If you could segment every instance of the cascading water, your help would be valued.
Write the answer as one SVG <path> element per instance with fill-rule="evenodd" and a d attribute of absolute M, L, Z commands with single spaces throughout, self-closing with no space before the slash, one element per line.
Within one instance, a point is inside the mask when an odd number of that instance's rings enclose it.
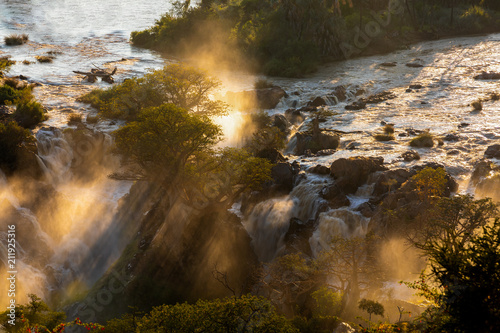
<path fill-rule="evenodd" d="M 50 300 L 51 290 L 64 294 L 65 289 L 76 284 L 83 288 L 90 287 L 95 280 L 100 277 L 113 261 L 117 259 L 128 239 L 117 239 L 123 236 L 123 231 L 129 227 L 114 217 L 120 198 L 129 192 L 131 182 L 111 180 L 106 176 L 110 171 L 116 169 L 118 160 L 108 152 L 112 141 L 108 134 L 88 132 L 76 142 L 74 131 L 72 137 L 56 128 L 41 128 L 37 134 L 39 159 L 47 185 L 40 184 L 49 195 L 42 204 L 47 208 L 30 204 L 30 200 L 40 200 L 39 193 L 32 193 L 36 198 L 16 189 L 28 186 L 22 182 L 34 182 L 33 180 L 13 179 L 11 185 L 2 174 L 0 180 L 1 202 L 6 202 L 16 211 L 2 216 L 2 225 L 15 224 L 17 232 L 19 289 L 36 293 Z M 82 170 L 86 171 L 83 177 L 79 176 Z M 31 207 L 22 207 L 22 201 Z M 8 207 L 2 207 L 2 211 L 6 211 Z M 51 230 L 50 234 L 44 230 Z"/>
<path fill-rule="evenodd" d="M 284 238 L 288 230 L 290 223 L 290 219 L 297 218 L 304 223 L 311 219 L 315 219 L 319 206 L 324 200 L 318 196 L 321 189 L 328 180 L 320 177 L 311 176 L 304 180 L 293 189 L 290 194 L 279 198 L 274 198 L 263 201 L 257 204 L 253 209 L 247 218 L 242 221 L 245 227 L 252 238 L 252 244 L 259 259 L 266 262 L 272 260 L 285 249 Z"/>

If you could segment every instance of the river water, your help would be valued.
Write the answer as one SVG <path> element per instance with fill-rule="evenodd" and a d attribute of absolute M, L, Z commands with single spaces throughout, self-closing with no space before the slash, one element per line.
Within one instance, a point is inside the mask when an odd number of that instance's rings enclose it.
<path fill-rule="evenodd" d="M 332 155 L 317 157 L 288 156 L 300 163 L 304 169 L 319 164 L 328 165 L 337 158 L 359 155 L 383 156 L 387 165 L 396 168 L 431 161 L 443 163 L 461 185 L 460 192 L 471 192 L 468 181 L 475 160 L 482 156 L 486 147 L 500 140 L 500 103 L 485 100 L 482 112 L 473 112 L 470 103 L 478 99 L 487 100 L 492 92 L 500 93 L 500 81 L 476 81 L 473 77 L 483 71 L 500 71 L 500 34 L 425 42 L 390 54 L 349 60 L 324 66 L 314 75 L 301 79 L 267 78 L 290 93 L 271 113 L 283 113 L 287 108 L 303 106 L 316 97 L 326 97 L 337 85 L 345 85 L 349 93 L 363 89 L 367 95 L 390 90 L 397 98 L 356 111 L 344 110 L 345 102 L 337 104 L 330 98 L 327 108 L 334 113 L 321 127 L 346 132 L 341 139 L 341 149 L 354 140 L 360 147 L 354 150 L 340 149 Z M 49 119 L 44 125 L 65 129 L 69 113 L 95 114 L 95 110 L 75 101 L 77 97 L 95 87 L 107 87 L 106 83 L 85 83 L 73 70 L 88 70 L 93 67 L 117 68 L 116 81 L 145 74 L 148 68 L 160 68 L 167 60 L 155 52 L 135 48 L 127 41 L 131 31 L 145 29 L 170 8 L 170 2 L 153 0 L 146 2 L 123 0 L 100 1 L 96 0 L 16 1 L 0 0 L 0 38 L 13 33 L 27 33 L 30 39 L 26 45 L 14 47 L 0 46 L 0 56 L 8 55 L 18 62 L 11 69 L 9 75 L 25 75 L 30 81 L 41 83 L 34 93 L 48 110 Z M 112 213 L 101 219 L 93 209 L 98 202 L 100 211 L 113 211 L 117 206 L 118 200 L 128 192 L 131 183 L 113 181 L 106 178 L 107 168 L 86 184 L 72 182 L 71 174 L 61 173 L 72 153 L 67 151 L 64 141 L 56 132 L 41 131 L 37 138 L 50 141 L 43 157 L 49 173 L 59 175 L 66 181 L 53 184 L 73 208 L 56 218 L 66 232 L 56 237 L 42 230 L 34 214 L 21 206 L 4 178 L 0 177 L 0 199 L 4 199 L 40 231 L 38 241 L 51 244 L 46 252 L 54 254 L 47 263 L 60 285 L 70 286 L 80 267 L 72 267 L 72 261 L 78 261 L 77 254 L 93 244 L 81 238 L 102 235 L 113 220 Z M 282 241 L 290 216 L 305 219 L 315 216 L 317 188 L 330 180 L 315 176 L 308 179 L 288 196 L 259 204 L 244 223 L 253 238 L 261 260 L 271 260 L 283 245 Z M 420 162 L 404 162 L 400 156 L 408 148 L 409 136 L 398 136 L 410 128 L 428 131 L 437 136 L 455 133 L 461 136 L 461 140 L 430 149 L 417 149 L 422 158 Z M 345 216 L 353 217 L 344 210 L 323 213 L 319 226 L 309 243 L 318 250 L 336 232 L 344 230 Z M 26 275 L 24 290 L 44 294 L 53 284 L 47 277 L 47 272 L 27 257 L 23 263 Z M 242 72 L 212 71 L 223 83 L 222 91 L 250 89 L 259 76 Z M 226 142 L 236 144 L 244 117 L 236 112 L 220 121 L 228 138 Z M 397 140 L 385 143 L 374 141 L 373 134 L 381 129 L 381 122 L 394 123 Z M 48 64 L 37 63 L 34 57 L 55 51 L 55 60 Z M 106 131 L 115 129 L 117 124 L 102 120 L 95 128 Z M 360 231 L 369 223 L 364 218 L 355 216 Z M 108 266 L 120 254 L 113 251 L 105 262 Z M 410 84 L 421 84 L 421 89 L 405 92 Z M 419 61 L 424 67 L 410 68 L 404 64 Z M 394 67 L 379 66 L 384 62 L 396 62 Z M 294 151 L 292 138 L 289 151 Z M 95 282 L 94 278 L 80 283 Z M 0 295 L 0 304 L 6 301 Z M 22 64 L 25 59 L 32 64 Z"/>

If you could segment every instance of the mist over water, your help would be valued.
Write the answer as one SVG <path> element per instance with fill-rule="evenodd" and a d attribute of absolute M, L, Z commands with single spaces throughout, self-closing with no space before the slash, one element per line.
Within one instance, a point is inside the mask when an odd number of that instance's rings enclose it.
<path fill-rule="evenodd" d="M 26 45 L 15 47 L 0 46 L 0 56 L 9 55 L 18 63 L 11 68 L 9 75 L 26 75 L 30 81 L 43 84 L 34 90 L 37 97 L 48 109 L 49 120 L 45 124 L 56 129 L 38 129 L 37 136 L 40 164 L 52 189 L 46 189 L 46 207 L 35 212 L 34 203 L 43 193 L 29 191 L 35 186 L 20 179 L 8 179 L 0 173 L 0 226 L 14 222 L 20 225 L 18 233 L 20 295 L 30 292 L 46 297 L 59 290 L 76 291 L 90 287 L 118 257 L 126 243 L 128 233 L 115 215 L 120 201 L 130 191 L 131 182 L 110 180 L 107 175 L 117 168 L 117 160 L 104 158 L 113 142 L 109 135 L 96 136 L 89 140 L 92 154 L 82 154 L 87 147 L 71 145 L 63 133 L 69 112 L 92 113 L 88 106 L 76 102 L 75 98 L 96 87 L 108 87 L 106 83 L 87 84 L 72 70 L 88 70 L 95 66 L 119 69 L 115 78 L 118 83 L 129 77 L 144 75 L 148 68 L 161 68 L 166 60 L 154 52 L 131 47 L 128 40 L 131 31 L 147 28 L 171 7 L 168 1 L 139 2 L 135 1 L 13 1 L 0 0 L 0 38 L 13 33 L 29 35 L 30 41 Z M 458 133 L 463 139 L 431 150 L 418 149 L 423 162 L 441 162 L 461 183 L 460 192 L 468 191 L 468 181 L 474 161 L 482 156 L 486 147 L 500 139 L 500 104 L 486 103 L 482 113 L 471 113 L 470 103 L 500 90 L 498 81 L 474 81 L 473 76 L 483 71 L 500 71 L 500 34 L 426 42 L 391 54 L 344 61 L 323 67 L 315 75 L 302 79 L 267 78 L 290 93 L 270 113 L 284 113 L 287 108 L 304 106 L 315 97 L 325 97 L 329 104 L 326 108 L 336 113 L 320 126 L 345 132 L 341 139 L 341 149 L 353 141 L 360 142 L 360 148 L 355 150 L 340 149 L 332 155 L 320 157 L 289 156 L 290 160 L 296 160 L 306 169 L 317 164 L 329 166 L 334 159 L 352 156 L 382 156 L 391 168 L 412 166 L 418 162 L 404 162 L 399 156 L 408 149 L 409 137 L 397 137 L 398 144 L 383 143 L 373 140 L 372 133 L 381 126 L 381 122 L 394 123 L 397 135 L 409 128 L 429 130 L 436 135 Z M 283 252 L 284 238 L 292 217 L 304 222 L 316 218 L 321 200 L 318 195 L 321 188 L 332 180 L 310 177 L 294 188 L 290 195 L 259 202 L 243 220 L 260 260 L 269 261 Z M 358 193 L 349 197 L 352 207 L 326 211 L 319 214 L 319 224 L 309 241 L 314 254 L 326 249 L 331 238 L 338 236 L 355 237 L 365 235 L 370 220 L 351 210 L 366 200 L 366 193 Z M 353 97 L 357 90 L 363 89 L 366 95 L 391 90 L 398 98 L 357 111 L 344 110 L 345 102 L 338 103 L 328 96 L 337 85 L 345 85 L 348 96 Z M 258 76 L 242 72 L 213 69 L 209 72 L 223 82 L 221 93 L 251 89 Z M 399 262 L 392 275 L 399 276 L 414 271 L 413 254 L 405 254 L 402 239 L 387 244 L 383 255 L 388 262 Z M 226 136 L 224 144 L 240 145 L 247 117 L 237 110 L 228 116 L 215 121 L 223 127 Z M 74 167 L 75 160 L 82 166 L 97 164 L 97 168 L 83 179 L 75 176 Z M 59 52 L 52 64 L 38 64 L 34 57 L 50 51 Z M 94 127 L 107 133 L 121 124 L 104 121 Z M 405 64 L 417 60 L 424 64 L 423 68 L 408 68 Z M 408 85 L 419 83 L 424 88 L 406 93 Z M 397 66 L 388 68 L 378 66 L 383 62 L 396 62 Z M 0 232 L 0 249 L 4 252 L 5 234 Z M 0 293 L 0 306 L 8 300 Z M 458 155 L 447 154 L 454 149 L 461 151 Z M 23 59 L 35 62 L 29 65 L 22 64 Z M 293 152 L 294 145 L 292 140 L 288 152 Z M 292 130 L 304 129 L 299 125 Z"/>

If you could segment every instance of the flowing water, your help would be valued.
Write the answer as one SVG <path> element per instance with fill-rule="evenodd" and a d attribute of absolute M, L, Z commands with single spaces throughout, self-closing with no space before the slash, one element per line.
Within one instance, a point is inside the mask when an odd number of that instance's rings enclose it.
<path fill-rule="evenodd" d="M 37 134 L 40 162 L 56 193 L 56 202 L 65 209 L 39 217 L 22 204 L 27 200 L 21 194 L 29 191 L 30 186 L 19 180 L 7 180 L 0 174 L 0 208 L 2 216 L 14 216 L 23 227 L 19 232 L 30 232 L 22 237 L 31 244 L 19 244 L 21 261 L 18 268 L 23 291 L 47 295 L 49 291 L 64 288 L 78 289 L 80 284 L 89 286 L 119 255 L 120 231 L 113 216 L 119 201 L 129 190 L 130 183 L 110 180 L 106 176 L 115 164 L 111 161 L 85 181 L 75 178 L 69 165 L 79 153 L 73 150 L 60 129 L 66 128 L 68 113 L 77 112 L 87 115 L 95 112 L 74 99 L 95 87 L 107 87 L 106 83 L 85 83 L 73 70 L 88 70 L 94 67 L 117 68 L 116 82 L 146 73 L 147 68 L 160 68 L 166 61 L 154 52 L 133 47 L 128 41 L 130 32 L 148 27 L 171 7 L 169 2 L 152 0 L 147 2 L 124 0 L 96 1 L 57 0 L 48 2 L 0 0 L 0 38 L 13 33 L 27 33 L 31 39 L 26 45 L 14 47 L 0 46 L 0 56 L 8 55 L 17 61 L 8 75 L 23 75 L 40 84 L 35 90 L 36 97 L 47 107 L 49 118 L 45 125 L 57 128 L 39 130 Z M 360 145 L 356 150 L 339 149 L 332 155 L 318 157 L 288 156 L 300 163 L 303 169 L 319 164 L 328 165 L 337 158 L 360 155 L 369 156 L 383 156 L 387 165 L 396 168 L 431 161 L 443 163 L 461 185 L 460 191 L 474 191 L 467 185 L 474 161 L 482 156 L 487 146 L 497 142 L 500 137 L 500 104 L 485 100 L 482 112 L 473 112 L 470 103 L 478 99 L 487 99 L 492 92 L 500 93 L 500 81 L 477 81 L 472 78 L 482 71 L 500 71 L 500 34 L 425 42 L 394 53 L 339 62 L 323 67 L 315 75 L 302 79 L 267 78 L 290 93 L 271 113 L 284 113 L 287 108 L 303 106 L 316 97 L 325 97 L 329 104 L 326 108 L 334 113 L 320 127 L 346 132 L 341 136 L 341 148 L 354 141 Z M 321 200 L 318 195 L 320 189 L 332 180 L 309 176 L 286 197 L 274 198 L 257 204 L 243 223 L 251 235 L 257 253 L 262 260 L 270 260 L 283 251 L 283 238 L 288 229 L 290 218 L 298 218 L 304 222 L 315 217 Z M 318 219 L 318 226 L 309 242 L 315 253 L 328 246 L 329 239 L 336 236 L 363 235 L 370 221 L 346 208 L 321 212 Z M 409 128 L 427 130 L 438 136 L 456 132 L 462 139 L 429 149 L 417 149 L 422 158 L 420 162 L 404 162 L 399 155 L 407 150 L 410 137 L 404 135 Z M 396 98 L 356 111 L 345 110 L 346 101 L 337 104 L 335 99 L 327 96 L 339 85 L 345 85 L 350 98 L 362 88 L 365 96 L 389 90 L 396 94 Z M 243 72 L 213 71 L 223 83 L 223 91 L 250 89 L 259 77 Z M 245 117 L 236 112 L 218 121 L 224 128 L 228 144 L 237 144 Z M 395 124 L 397 141 L 385 143 L 373 140 L 373 133 L 381 130 L 381 122 Z M 350 198 L 352 208 L 365 201 L 371 189 L 366 188 Z M 106 132 L 114 129 L 120 124 L 102 120 L 94 128 Z M 35 56 L 55 53 L 54 62 L 47 64 L 36 63 Z M 95 253 L 95 242 L 103 237 L 109 239 L 105 248 L 99 247 L 99 254 Z M 109 135 L 99 139 L 106 148 L 112 143 Z M 424 67 L 410 68 L 404 64 L 419 61 Z M 407 92 L 409 84 L 420 84 L 423 88 Z M 395 67 L 381 67 L 382 62 L 397 62 Z M 288 152 L 294 152 L 292 138 Z M 0 237 L 4 245 L 5 235 L 2 230 Z"/>

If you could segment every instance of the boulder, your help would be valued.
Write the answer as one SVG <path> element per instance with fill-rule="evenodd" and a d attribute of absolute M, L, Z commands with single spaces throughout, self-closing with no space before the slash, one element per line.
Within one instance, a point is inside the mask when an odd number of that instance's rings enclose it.
<path fill-rule="evenodd" d="M 330 172 L 330 168 L 326 166 L 318 164 L 318 165 L 315 166 L 309 169 L 308 171 L 315 174 L 326 175 L 328 175 Z"/>
<path fill-rule="evenodd" d="M 500 144 L 495 144 L 488 147 L 487 148 L 484 154 L 485 157 L 489 158 L 493 158 L 500 159 Z"/>
<path fill-rule="evenodd" d="M 274 109 L 281 99 L 288 96 L 282 88 L 274 86 L 276 87 L 261 89 L 257 89 L 256 92 L 258 107 L 264 109 Z"/>
<path fill-rule="evenodd" d="M 380 66 L 385 67 L 393 67 L 397 66 L 397 62 L 384 62 L 380 64 Z"/>
<path fill-rule="evenodd" d="M 332 149 L 336 149 L 339 145 L 340 139 L 339 135 L 326 132 L 320 132 L 318 135 L 319 150 Z"/>
<path fill-rule="evenodd" d="M 350 104 L 346 105 L 345 108 L 347 110 L 360 110 L 365 108 L 367 103 L 359 101 L 355 101 Z"/>
<path fill-rule="evenodd" d="M 382 171 L 387 169 L 383 166 L 383 157 L 361 157 L 357 157 L 345 158 L 341 158 L 333 162 L 330 168 L 330 173 L 332 177 L 336 179 L 336 184 L 345 194 L 355 193 L 358 187 L 364 184 L 367 180 L 369 175 L 377 171 Z"/>
<path fill-rule="evenodd" d="M 473 171 L 471 175 L 470 182 L 474 185 L 475 185 L 482 179 L 488 176 L 493 169 L 494 171 L 494 169 L 491 162 L 487 160 L 481 160 L 475 164 Z"/>
<path fill-rule="evenodd" d="M 316 97 L 315 99 L 307 103 L 308 106 L 312 106 L 317 107 L 327 105 L 327 104 L 324 98 L 320 97 Z"/>
<path fill-rule="evenodd" d="M 350 205 L 350 201 L 345 194 L 341 188 L 335 183 L 323 187 L 319 193 L 322 198 L 328 201 L 330 207 L 334 209 Z"/>
<path fill-rule="evenodd" d="M 409 87 L 409 89 L 413 89 L 417 90 L 422 88 L 422 85 L 420 84 L 411 84 Z"/>
<path fill-rule="evenodd" d="M 388 91 L 384 91 L 361 99 L 360 101 L 369 104 L 375 104 L 380 103 L 387 100 L 396 98 L 397 96 L 393 93 Z"/>
<path fill-rule="evenodd" d="M 286 133 L 289 131 L 289 126 L 290 128 L 291 124 L 285 116 L 280 114 L 276 114 L 271 117 L 272 125 L 278 128 L 281 132 Z"/>
<path fill-rule="evenodd" d="M 412 63 L 407 63 L 406 66 L 408 67 L 415 68 L 419 68 L 424 67 L 423 64 L 422 64 L 418 62 L 410 62 Z"/>
<path fill-rule="evenodd" d="M 314 220 L 310 220 L 305 223 L 296 218 L 291 218 L 289 226 L 287 233 L 285 234 L 284 241 L 286 245 L 286 253 L 303 253 L 309 256 L 312 256 L 312 253 L 309 241 L 314 231 Z"/>
<path fill-rule="evenodd" d="M 287 159 L 285 158 L 281 152 L 274 148 L 266 148 L 268 149 L 259 150 L 261 151 L 257 152 L 256 157 L 268 159 L 270 162 L 274 164 L 282 162 L 286 162 Z"/>
<path fill-rule="evenodd" d="M 328 96 L 330 96 L 336 99 L 337 102 L 341 102 L 346 100 L 347 98 L 346 91 L 346 87 L 341 85 L 334 88 L 332 93 Z"/>
<path fill-rule="evenodd" d="M 292 165 L 288 163 L 281 162 L 272 167 L 271 171 L 271 175 L 276 185 L 280 188 L 284 190 L 289 191 L 293 188 L 294 184 L 294 171 Z"/>
<path fill-rule="evenodd" d="M 412 174 L 409 170 L 405 169 L 397 169 L 393 170 L 389 170 L 382 173 L 377 177 L 375 181 L 375 185 L 373 193 L 374 196 L 379 196 L 391 191 L 397 190 L 398 188 L 412 176 Z"/>
<path fill-rule="evenodd" d="M 340 137 L 336 134 L 325 132 L 319 132 L 315 138 L 313 134 L 306 132 L 297 132 L 296 135 L 297 142 L 295 150 L 295 154 L 300 155 L 304 154 L 305 152 L 309 150 L 313 153 L 317 153 L 318 151 L 336 149 L 339 145 L 340 141 Z"/>
<path fill-rule="evenodd" d="M 301 111 L 294 109 L 289 109 L 285 111 L 285 116 L 290 123 L 293 124 L 298 124 L 303 122 L 305 117 L 304 116 L 301 112 Z"/>
<path fill-rule="evenodd" d="M 411 150 L 404 152 L 401 156 L 404 160 L 408 162 L 416 160 L 420 160 L 420 156 L 418 152 L 414 150 Z"/>
<path fill-rule="evenodd" d="M 446 135 L 445 136 L 443 139 L 445 141 L 451 141 L 455 142 L 460 140 L 460 136 L 454 133 L 450 133 Z"/>
<path fill-rule="evenodd" d="M 500 78 L 500 73 L 494 72 L 484 72 L 484 71 L 480 74 L 475 76 L 474 79 L 477 80 L 499 80 Z"/>

